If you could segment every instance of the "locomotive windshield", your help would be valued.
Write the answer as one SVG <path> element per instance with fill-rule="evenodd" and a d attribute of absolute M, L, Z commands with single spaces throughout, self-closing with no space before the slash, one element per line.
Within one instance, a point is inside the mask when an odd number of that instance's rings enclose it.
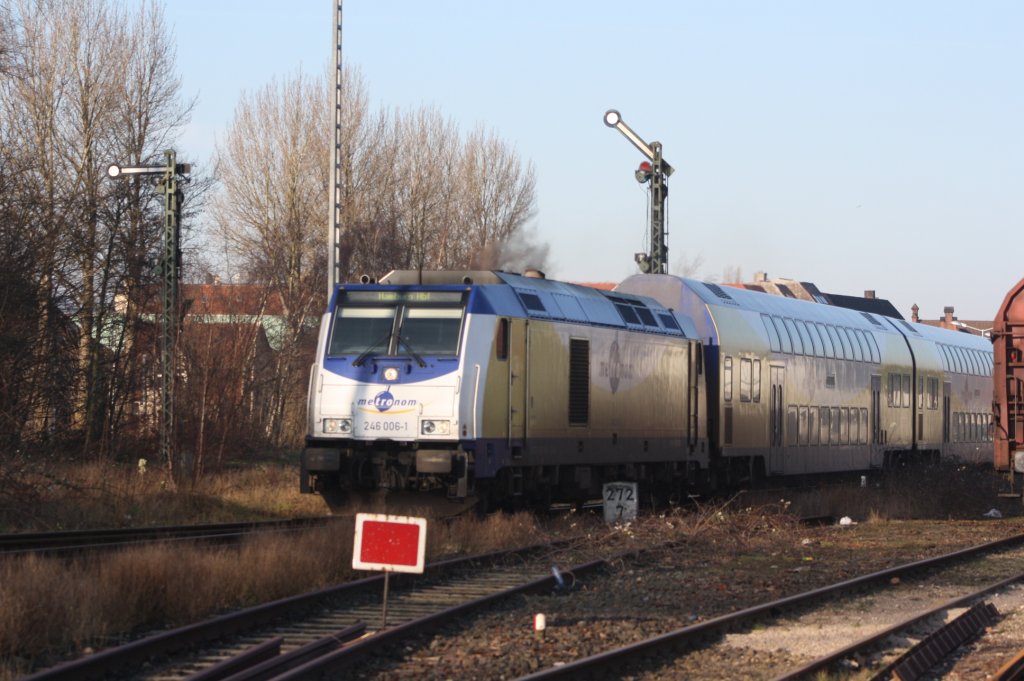
<path fill-rule="evenodd" d="M 357 354 L 362 360 L 373 355 L 410 355 L 420 361 L 420 355 L 457 355 L 464 308 L 463 293 L 449 291 L 443 292 L 349 291 L 341 293 L 335 312 L 328 353 L 332 356 Z"/>

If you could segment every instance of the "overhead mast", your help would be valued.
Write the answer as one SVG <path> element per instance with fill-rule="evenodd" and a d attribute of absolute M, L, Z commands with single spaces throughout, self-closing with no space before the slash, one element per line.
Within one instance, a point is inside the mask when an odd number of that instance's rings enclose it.
<path fill-rule="evenodd" d="M 667 193 L 666 178 L 675 171 L 662 157 L 662 145 L 656 141 L 649 144 L 637 135 L 622 119 L 621 115 L 617 110 L 611 109 L 604 114 L 604 122 L 608 126 L 618 130 L 649 160 L 640 164 L 634 175 L 639 183 L 648 183 L 651 196 L 650 221 L 650 253 L 636 253 L 635 260 L 643 273 L 667 273 L 667 247 L 665 230 L 664 209 Z"/>
<path fill-rule="evenodd" d="M 330 173 L 330 210 L 328 232 L 328 286 L 327 297 L 329 303 L 336 284 L 342 280 L 341 263 L 342 202 L 341 169 L 343 86 L 342 51 L 342 0 L 334 0 L 334 29 L 333 33 L 334 45 L 332 64 L 334 76 L 333 109 L 333 144 L 331 150 Z"/>

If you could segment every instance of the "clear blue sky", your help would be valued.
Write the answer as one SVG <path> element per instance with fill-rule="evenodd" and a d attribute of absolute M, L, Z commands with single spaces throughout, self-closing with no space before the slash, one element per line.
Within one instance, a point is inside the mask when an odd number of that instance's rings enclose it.
<path fill-rule="evenodd" d="M 617 281 L 634 272 L 633 253 L 647 249 L 647 190 L 632 179 L 641 154 L 601 120 L 606 109 L 617 108 L 631 127 L 648 141 L 660 141 L 674 168 L 667 208 L 670 264 L 701 256 L 700 276 L 720 278 L 726 267 L 739 267 L 748 281 L 756 271 L 814 282 L 825 291 L 856 295 L 873 288 L 908 317 L 915 302 L 924 318 L 938 318 L 949 304 L 961 319 L 991 319 L 1010 286 L 1024 276 L 1024 3 L 1013 1 L 803 1 L 657 0 L 645 3 L 554 0 L 345 0 L 343 58 L 365 76 L 374 107 L 436 106 L 467 131 L 482 122 L 535 165 L 538 181 L 536 228 L 552 249 L 549 276 L 578 281 Z M 239 95 L 298 70 L 317 74 L 329 63 L 333 41 L 331 0 L 168 0 L 166 13 L 179 46 L 178 63 L 186 93 L 200 97 L 192 122 L 178 155 L 203 164 L 230 121 Z"/>

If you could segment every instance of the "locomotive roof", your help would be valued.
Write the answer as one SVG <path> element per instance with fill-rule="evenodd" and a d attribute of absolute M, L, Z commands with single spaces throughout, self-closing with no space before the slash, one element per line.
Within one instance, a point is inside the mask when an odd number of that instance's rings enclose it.
<path fill-rule="evenodd" d="M 489 309 L 481 307 L 474 311 L 506 315 L 563 320 L 623 328 L 639 331 L 697 338 L 696 328 L 689 319 L 675 314 L 652 297 L 621 292 L 608 291 L 554 280 L 532 274 L 518 274 L 500 271 L 478 270 L 454 271 L 425 271 L 395 270 L 381 278 L 380 285 L 425 286 L 439 286 L 443 285 L 472 286 L 486 299 Z"/>

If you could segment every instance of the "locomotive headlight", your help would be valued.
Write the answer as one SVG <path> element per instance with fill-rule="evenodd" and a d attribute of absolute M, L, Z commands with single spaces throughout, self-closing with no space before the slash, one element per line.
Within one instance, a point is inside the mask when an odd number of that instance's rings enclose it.
<path fill-rule="evenodd" d="M 397 380 L 399 373 L 397 368 L 393 367 L 389 367 L 384 370 L 383 374 L 383 378 L 387 381 L 393 381 Z"/>
<path fill-rule="evenodd" d="M 323 432 L 329 434 L 352 434 L 352 420 L 349 418 L 336 419 L 328 418 L 323 419 Z"/>
<path fill-rule="evenodd" d="M 421 434 L 426 435 L 448 435 L 450 432 L 450 421 L 444 420 L 423 420 L 421 423 Z"/>

